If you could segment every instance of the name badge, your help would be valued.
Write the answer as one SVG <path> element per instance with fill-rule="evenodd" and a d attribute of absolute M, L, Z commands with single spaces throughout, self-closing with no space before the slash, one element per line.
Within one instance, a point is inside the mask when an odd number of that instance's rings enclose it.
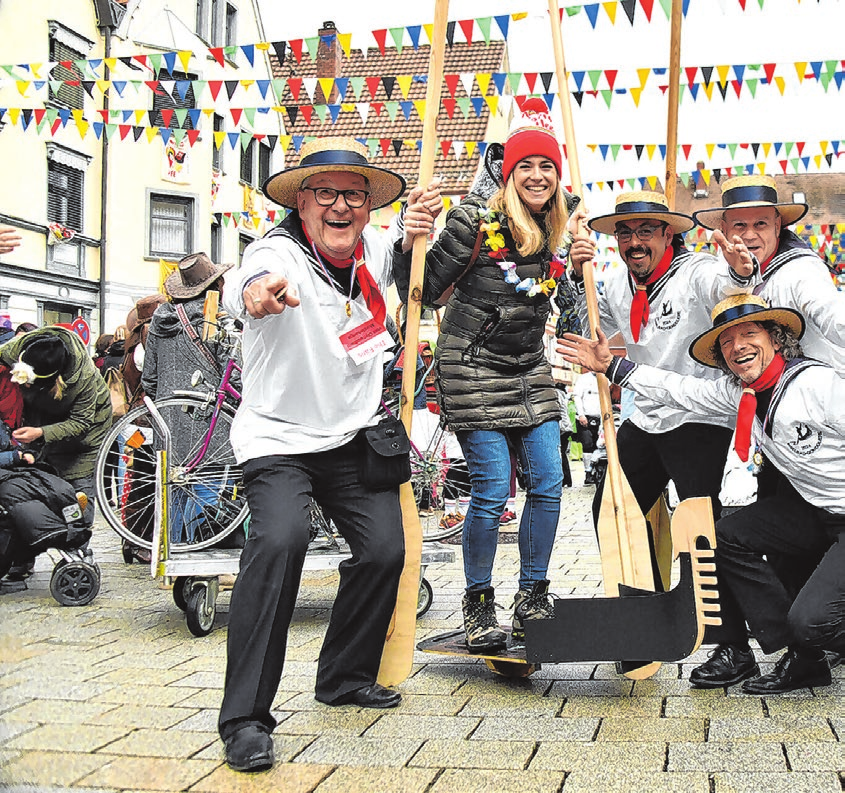
<path fill-rule="evenodd" d="M 340 334 L 339 339 L 345 351 L 356 364 L 361 364 L 373 358 L 384 350 L 393 345 L 393 339 L 383 326 L 378 323 L 374 319 L 370 318 L 346 333 Z"/>

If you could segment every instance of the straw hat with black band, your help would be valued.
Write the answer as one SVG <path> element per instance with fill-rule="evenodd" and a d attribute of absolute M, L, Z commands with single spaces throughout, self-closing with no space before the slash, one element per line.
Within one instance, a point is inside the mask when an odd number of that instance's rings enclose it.
<path fill-rule="evenodd" d="M 690 230 L 695 225 L 693 219 L 686 215 L 670 211 L 668 206 L 668 202 L 664 195 L 650 191 L 636 191 L 621 194 L 616 198 L 615 213 L 599 216 L 588 222 L 588 227 L 595 231 L 612 236 L 616 233 L 616 223 L 632 220 L 650 219 L 666 223 L 677 234 L 683 234 Z"/>
<path fill-rule="evenodd" d="M 694 359 L 707 366 L 719 368 L 714 351 L 715 347 L 722 332 L 735 325 L 747 322 L 758 322 L 771 321 L 788 328 L 799 338 L 803 335 L 805 324 L 802 315 L 793 309 L 785 308 L 771 308 L 763 298 L 752 294 L 741 294 L 732 296 L 717 304 L 711 314 L 713 327 L 696 338 L 689 347 L 689 353 Z"/>
<path fill-rule="evenodd" d="M 372 209 L 376 209 L 390 204 L 403 194 L 406 184 L 405 180 L 400 174 L 368 164 L 366 147 L 353 139 L 345 137 L 325 137 L 308 142 L 301 147 L 299 164 L 267 178 L 262 188 L 265 195 L 276 203 L 292 209 L 296 208 L 296 197 L 302 183 L 310 177 L 324 172 L 345 172 L 359 174 L 367 179 Z"/>
<path fill-rule="evenodd" d="M 726 180 L 722 186 L 722 207 L 704 209 L 693 213 L 693 217 L 699 225 L 712 230 L 719 229 L 726 210 L 756 207 L 773 207 L 777 209 L 784 226 L 793 224 L 804 216 L 809 208 L 806 203 L 790 202 L 779 202 L 774 177 L 763 175 L 743 175 Z"/>

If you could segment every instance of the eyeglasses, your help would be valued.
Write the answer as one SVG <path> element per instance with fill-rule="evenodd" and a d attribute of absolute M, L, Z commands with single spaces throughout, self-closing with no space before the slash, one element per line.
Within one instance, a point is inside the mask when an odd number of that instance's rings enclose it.
<path fill-rule="evenodd" d="M 301 187 L 300 190 L 309 190 L 314 193 L 316 202 L 321 206 L 326 207 L 330 207 L 334 205 L 341 194 L 349 208 L 359 208 L 363 206 L 370 195 L 368 191 L 357 189 L 338 190 L 333 188 L 325 187 L 314 188 L 308 187 Z"/>
<path fill-rule="evenodd" d="M 617 229 L 615 235 L 618 241 L 622 243 L 630 242 L 633 236 L 636 235 L 638 239 L 644 242 L 651 240 L 656 233 L 665 229 L 667 224 L 660 224 L 658 225 L 646 225 L 633 230 L 628 228 Z"/>

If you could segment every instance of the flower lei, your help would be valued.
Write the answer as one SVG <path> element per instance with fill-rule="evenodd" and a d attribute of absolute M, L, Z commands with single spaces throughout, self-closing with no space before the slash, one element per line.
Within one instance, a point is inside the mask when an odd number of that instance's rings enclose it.
<path fill-rule="evenodd" d="M 507 224 L 506 217 L 490 209 L 482 209 L 479 214 L 482 219 L 479 229 L 487 235 L 482 244 L 489 249 L 489 257 L 498 261 L 499 266 L 503 272 L 505 282 L 514 286 L 516 292 L 525 292 L 529 298 L 539 294 L 552 295 L 557 285 L 557 279 L 565 272 L 565 266 L 563 260 L 554 255 L 551 262 L 548 279 L 539 280 L 532 277 L 520 279 L 516 272 L 516 263 L 507 261 L 506 257 L 510 251 L 505 245 L 505 239 L 500 229 Z"/>

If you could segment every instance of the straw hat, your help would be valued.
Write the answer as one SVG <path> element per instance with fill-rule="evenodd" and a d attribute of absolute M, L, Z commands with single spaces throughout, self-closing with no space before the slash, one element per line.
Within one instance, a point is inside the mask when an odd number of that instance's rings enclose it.
<path fill-rule="evenodd" d="M 198 296 L 208 287 L 235 265 L 227 264 L 216 265 L 205 253 L 201 252 L 187 255 L 179 262 L 177 268 L 165 279 L 164 286 L 167 293 L 170 297 L 180 299 L 190 298 Z"/>
<path fill-rule="evenodd" d="M 718 229 L 726 209 L 750 207 L 776 207 L 782 219 L 783 225 L 787 226 L 794 223 L 805 215 L 810 207 L 805 203 L 787 202 L 779 203 L 774 177 L 763 175 L 743 175 L 726 180 L 722 187 L 722 207 L 699 210 L 692 215 L 699 225 L 709 229 Z"/>
<path fill-rule="evenodd" d="M 290 208 L 296 208 L 296 196 L 302 182 L 316 174 L 327 172 L 349 172 L 363 175 L 368 181 L 372 208 L 376 209 L 392 203 L 404 192 L 406 182 L 400 174 L 368 164 L 367 148 L 352 138 L 344 137 L 326 137 L 313 140 L 302 146 L 299 165 L 285 170 L 268 178 L 262 189 L 266 196 L 278 204 Z"/>
<path fill-rule="evenodd" d="M 718 368 L 714 348 L 721 333 L 732 326 L 747 322 L 773 321 L 792 330 L 799 339 L 804 333 L 804 319 L 797 311 L 787 308 L 771 308 L 763 298 L 752 294 L 738 294 L 725 299 L 715 306 L 711 315 L 713 327 L 696 338 L 690 346 L 689 353 L 694 359 L 705 365 Z"/>
<path fill-rule="evenodd" d="M 676 234 L 683 234 L 690 230 L 695 224 L 692 218 L 686 215 L 669 211 L 668 202 L 664 195 L 656 192 L 646 191 L 636 191 L 620 194 L 617 198 L 614 213 L 597 217 L 589 221 L 588 225 L 592 230 L 612 236 L 616 233 L 616 222 L 629 220 L 652 219 L 667 223 Z"/>

